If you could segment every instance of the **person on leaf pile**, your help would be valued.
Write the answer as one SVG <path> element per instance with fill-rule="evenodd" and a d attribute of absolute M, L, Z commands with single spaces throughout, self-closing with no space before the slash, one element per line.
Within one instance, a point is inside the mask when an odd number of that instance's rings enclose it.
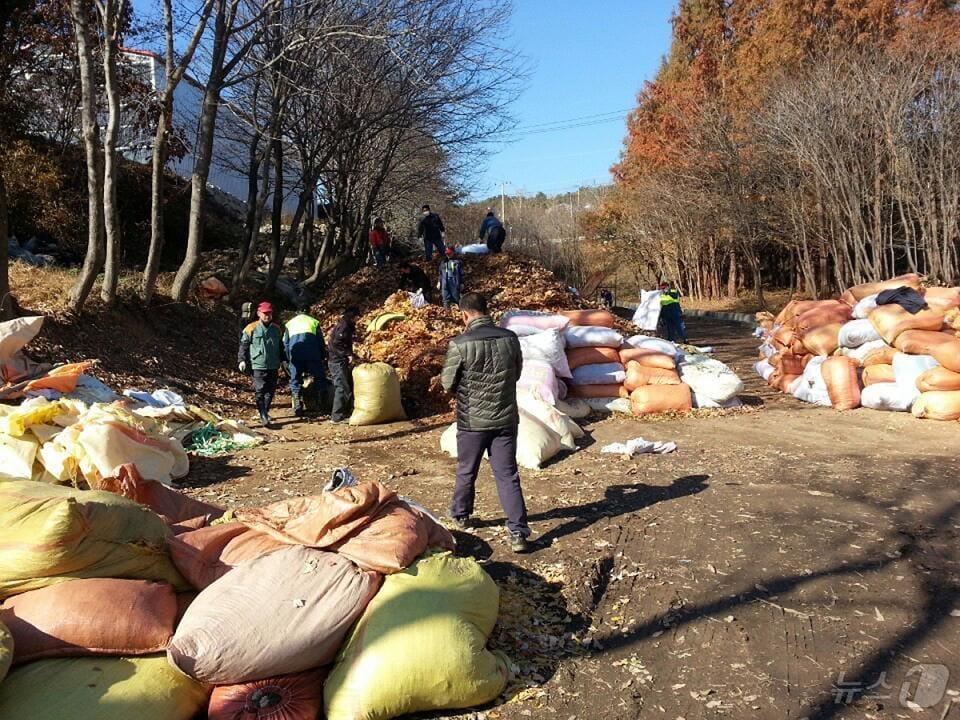
<path fill-rule="evenodd" d="M 301 418 L 305 413 L 302 393 L 306 374 L 312 377 L 318 394 L 324 398 L 329 383 L 326 376 L 327 352 L 319 321 L 305 312 L 309 307 L 301 307 L 300 312 L 286 323 L 284 335 L 284 346 L 290 369 L 290 385 L 294 415 Z"/>
<path fill-rule="evenodd" d="M 688 338 L 680 302 L 681 293 L 673 283 L 663 282 L 660 286 L 661 317 L 668 340 L 672 342 L 679 342 L 688 343 Z"/>
<path fill-rule="evenodd" d="M 464 273 L 462 261 L 456 258 L 454 248 L 446 247 L 445 257 L 440 264 L 438 274 L 439 278 L 438 283 L 444 308 L 448 310 L 451 306 L 459 304 L 464 281 Z"/>
<path fill-rule="evenodd" d="M 258 320 L 250 323 L 241 332 L 238 356 L 238 366 L 241 373 L 251 372 L 257 408 L 261 424 L 266 427 L 271 427 L 273 422 L 269 414 L 273 401 L 277 384 L 279 369 L 286 366 L 287 357 L 284 345 L 284 329 L 273 321 L 273 308 L 270 302 L 261 302 L 257 309 Z"/>
<path fill-rule="evenodd" d="M 356 319 L 359 314 L 358 308 L 351 306 L 346 309 L 330 333 L 328 346 L 329 350 L 329 370 L 334 389 L 334 394 L 330 418 L 330 422 L 339 423 L 347 420 L 352 411 L 353 399 L 351 362 L 353 355 L 353 347 Z"/>
<path fill-rule="evenodd" d="M 426 273 L 419 267 L 408 262 L 404 262 L 399 266 L 400 274 L 400 289 L 415 293 L 420 290 L 427 304 L 432 302 L 432 294 L 431 283 Z"/>
<path fill-rule="evenodd" d="M 516 389 L 522 366 L 521 346 L 514 332 L 497 327 L 489 315 L 486 299 L 478 293 L 466 293 L 458 304 L 467 331 L 450 341 L 441 376 L 442 385 L 446 392 L 457 392 L 457 441 L 458 463 L 450 514 L 456 526 L 464 531 L 472 526 L 476 478 L 484 453 L 488 453 L 501 505 L 507 517 L 506 526 L 509 544 L 513 552 L 526 552 L 531 548 L 527 538 L 531 533 L 516 460 L 519 419 Z"/>
<path fill-rule="evenodd" d="M 444 251 L 444 244 L 443 239 L 445 232 L 445 227 L 441 218 L 437 213 L 431 212 L 430 206 L 425 204 L 422 208 L 422 216 L 417 229 L 417 237 L 424 243 L 425 260 L 432 261 L 434 248 L 442 258 Z"/>
<path fill-rule="evenodd" d="M 480 226 L 479 235 L 480 240 L 486 244 L 490 253 L 495 254 L 501 252 L 506 236 L 506 231 L 502 223 L 495 215 L 492 209 L 488 209 L 488 211 Z"/>
<path fill-rule="evenodd" d="M 376 267 L 385 267 L 390 253 L 391 241 L 389 234 L 381 217 L 375 218 L 373 227 L 369 233 L 369 243 L 374 256 L 374 262 Z"/>

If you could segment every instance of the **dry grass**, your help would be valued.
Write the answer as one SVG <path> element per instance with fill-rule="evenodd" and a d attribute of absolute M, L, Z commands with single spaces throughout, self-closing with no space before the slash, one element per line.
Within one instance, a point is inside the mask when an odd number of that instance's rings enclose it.
<path fill-rule="evenodd" d="M 78 278 L 78 270 L 52 267 L 38 268 L 19 261 L 12 261 L 9 266 L 9 276 L 11 292 L 21 307 L 32 312 L 59 317 L 67 314 L 67 299 L 69 291 Z"/>
<path fill-rule="evenodd" d="M 754 313 L 765 309 L 776 314 L 781 309 L 792 299 L 805 299 L 800 297 L 793 297 L 790 290 L 773 290 L 764 292 L 767 308 L 761 308 L 755 295 L 751 292 L 735 298 L 726 298 L 715 300 L 697 300 L 690 298 L 683 299 L 682 304 L 684 308 L 708 311 L 743 312 Z"/>

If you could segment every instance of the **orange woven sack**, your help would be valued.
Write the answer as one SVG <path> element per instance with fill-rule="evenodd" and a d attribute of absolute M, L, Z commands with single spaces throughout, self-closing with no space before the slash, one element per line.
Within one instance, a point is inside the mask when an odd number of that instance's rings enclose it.
<path fill-rule="evenodd" d="M 839 333 L 842 326 L 842 322 L 835 322 L 830 324 L 825 325 L 814 328 L 804 333 L 801 340 L 804 349 L 808 352 L 814 355 L 831 355 L 839 346 Z"/>
<path fill-rule="evenodd" d="M 629 393 L 622 384 L 597 384 L 595 385 L 571 386 L 568 393 L 570 397 L 581 398 L 625 398 L 629 397 Z"/>
<path fill-rule="evenodd" d="M 775 388 L 784 393 L 788 393 L 792 384 L 799 378 L 802 377 L 801 375 L 785 374 L 779 377 Z"/>
<path fill-rule="evenodd" d="M 170 554 L 174 564 L 192 587 L 202 590 L 224 575 L 233 567 L 245 561 L 255 559 L 289 545 L 256 530 L 251 530 L 239 522 L 229 522 L 182 533 L 171 538 L 169 542 Z"/>
<path fill-rule="evenodd" d="M 121 466 L 116 477 L 104 478 L 98 489 L 113 492 L 148 507 L 163 518 L 177 532 L 204 526 L 223 515 L 224 510 L 217 506 L 194 499 L 155 480 L 144 480 L 135 464 L 126 464 Z"/>
<path fill-rule="evenodd" d="M 960 391 L 930 391 L 921 393 L 919 397 L 914 401 L 911 411 L 915 417 L 928 419 L 949 421 L 960 419 Z"/>
<path fill-rule="evenodd" d="M 892 365 L 893 358 L 898 352 L 894 347 L 886 347 L 870 351 L 865 357 L 862 364 L 864 368 L 874 365 Z"/>
<path fill-rule="evenodd" d="M 237 520 L 282 542 L 316 548 L 335 550 L 363 568 L 387 574 L 402 571 L 429 547 L 452 550 L 455 545 L 452 535 L 423 512 L 402 501 L 395 492 L 376 482 L 364 483 L 313 496 L 285 500 L 260 508 L 239 510 L 234 514 Z"/>
<path fill-rule="evenodd" d="M 570 319 L 570 324 L 576 326 L 595 326 L 611 328 L 615 327 L 615 316 L 606 310 L 591 309 L 589 310 L 580 310 L 560 311 L 559 314 Z"/>
<path fill-rule="evenodd" d="M 676 361 L 674 357 L 668 354 L 660 352 L 648 352 L 635 354 L 626 351 L 627 362 L 636 362 L 648 368 L 659 368 L 673 371 L 676 367 Z M 623 351 L 620 356 L 623 357 Z"/>
<path fill-rule="evenodd" d="M 887 383 L 895 381 L 893 366 L 888 364 L 874 364 L 864 368 L 862 374 L 862 380 L 865 387 L 880 383 Z"/>
<path fill-rule="evenodd" d="M 827 325 L 838 323 L 842 324 L 848 322 L 852 317 L 852 308 L 847 304 L 834 300 L 818 302 L 815 307 L 810 308 L 796 318 L 796 327 L 802 333 Z"/>
<path fill-rule="evenodd" d="M 773 333 L 772 338 L 775 345 L 785 348 L 789 347 L 792 344 L 796 337 L 795 330 L 787 326 L 782 326 Z"/>
<path fill-rule="evenodd" d="M 944 367 L 955 372 L 960 372 L 960 339 L 956 339 L 951 342 L 939 345 L 933 349 L 933 357 Z"/>
<path fill-rule="evenodd" d="M 568 349 L 566 353 L 568 364 L 571 370 L 588 364 L 615 363 L 622 363 L 619 352 L 616 348 L 602 347 L 583 347 Z"/>
<path fill-rule="evenodd" d="M 835 356 L 827 359 L 822 366 L 822 375 L 826 384 L 831 403 L 834 408 L 840 410 L 847 410 L 854 409 L 860 406 L 860 387 L 858 375 L 858 365 L 856 361 L 844 356 Z"/>
<path fill-rule="evenodd" d="M 917 314 L 912 314 L 897 304 L 881 305 L 869 313 L 869 319 L 884 340 L 890 345 L 894 345 L 897 338 L 901 333 L 910 330 L 920 330 L 937 331 L 942 328 L 944 319 L 943 313 L 929 309 L 920 310 Z"/>
<path fill-rule="evenodd" d="M 775 318 L 775 323 L 782 325 L 789 325 L 802 313 L 816 306 L 819 301 L 810 300 L 804 301 L 793 300 L 786 305 Z"/>
<path fill-rule="evenodd" d="M 885 281 L 862 284 L 849 288 L 847 292 L 851 295 L 856 302 L 871 295 L 877 294 L 886 289 L 894 289 L 905 286 L 921 292 L 921 280 L 919 275 L 911 273 L 893 278 Z"/>
<path fill-rule="evenodd" d="M 684 384 L 677 385 L 651 385 L 639 387 L 630 394 L 630 400 L 631 410 L 634 415 L 641 415 L 668 412 L 684 412 L 692 409 L 692 399 L 690 387 Z"/>
<path fill-rule="evenodd" d="M 960 287 L 929 287 L 923 293 L 924 299 L 930 308 L 945 313 L 950 310 L 960 307 Z"/>
<path fill-rule="evenodd" d="M 917 380 L 917 387 L 921 392 L 938 391 L 955 391 L 960 390 L 960 373 L 949 370 L 943 367 L 936 367 L 922 373 Z"/>
<path fill-rule="evenodd" d="M 210 720 L 317 720 L 322 717 L 323 705 L 323 686 L 329 668 L 320 668 L 312 670 L 234 685 L 216 686 L 212 693 L 206 717 Z"/>
<path fill-rule="evenodd" d="M 178 608 L 176 595 L 170 584 L 140 580 L 95 578 L 72 580 L 20 594 L 7 599 L 0 608 L 0 621 L 8 627 L 14 639 L 14 665 L 44 658 L 90 655 L 140 655 L 154 653 L 164 650 L 173 634 Z"/>
<path fill-rule="evenodd" d="M 808 353 L 801 356 L 796 355 L 792 353 L 784 353 L 780 355 L 779 367 L 784 374 L 791 375 L 802 375 L 805 364 L 804 358 L 809 357 Z"/>
<path fill-rule="evenodd" d="M 629 361 L 627 365 L 627 373 L 624 385 L 627 391 L 632 391 L 638 387 L 646 385 L 675 385 L 681 383 L 681 379 L 677 371 L 644 366 L 635 361 Z"/>
<path fill-rule="evenodd" d="M 932 355 L 934 348 L 942 344 L 952 342 L 956 337 L 944 332 L 928 330 L 906 330 L 898 335 L 894 344 L 895 348 L 907 354 L 916 355 Z"/>

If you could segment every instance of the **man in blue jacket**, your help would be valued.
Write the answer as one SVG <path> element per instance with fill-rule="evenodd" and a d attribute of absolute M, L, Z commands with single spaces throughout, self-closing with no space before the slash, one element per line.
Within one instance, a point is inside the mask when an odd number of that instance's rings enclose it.
<path fill-rule="evenodd" d="M 486 244 L 490 253 L 500 253 L 507 234 L 501 221 L 497 218 L 492 210 L 489 209 L 480 227 L 479 234 L 480 240 Z"/>
<path fill-rule="evenodd" d="M 290 366 L 290 385 L 294 414 L 301 418 L 305 413 L 302 393 L 305 375 L 312 377 L 315 386 L 321 397 L 325 395 L 328 383 L 326 378 L 327 352 L 319 321 L 308 314 L 302 311 L 286 323 L 284 337 L 284 346 Z"/>
<path fill-rule="evenodd" d="M 269 414 L 275 394 L 280 366 L 286 366 L 286 355 L 283 339 L 284 332 L 282 327 L 273 321 L 273 306 L 268 302 L 261 302 L 257 309 L 258 320 L 247 325 L 241 333 L 238 357 L 238 367 L 241 373 L 252 372 L 255 397 L 260 420 L 263 426 L 271 428 L 273 421 Z"/>

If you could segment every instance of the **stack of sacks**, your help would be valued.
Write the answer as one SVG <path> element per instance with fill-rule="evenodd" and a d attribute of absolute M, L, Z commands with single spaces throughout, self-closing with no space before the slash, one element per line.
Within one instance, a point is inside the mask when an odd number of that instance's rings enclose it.
<path fill-rule="evenodd" d="M 631 413 L 640 415 L 674 411 L 686 411 L 692 408 L 692 396 L 690 387 L 683 383 L 677 369 L 678 359 L 683 358 L 683 352 L 672 342 L 642 335 L 630 337 L 621 347 L 619 353 L 627 369 L 626 389 L 629 393 Z"/>
<path fill-rule="evenodd" d="M 629 391 L 625 387 L 627 371 L 619 352 L 624 337 L 614 329 L 615 319 L 611 313 L 601 310 L 584 311 L 570 311 L 563 314 L 571 322 L 564 332 L 567 350 L 567 360 L 572 374 L 568 396 L 584 401 L 592 410 L 628 412 Z"/>
<path fill-rule="evenodd" d="M 917 417 L 949 420 L 960 418 L 960 338 L 956 337 L 960 321 L 960 288 L 923 288 L 917 275 L 908 274 L 883 282 L 860 285 L 846 290 L 838 301 L 792 302 L 770 323 L 761 324 L 763 341 L 755 370 L 771 385 L 802 400 L 845 410 L 861 406 L 881 410 L 910 411 Z M 903 289 L 909 300 L 922 300 L 926 306 L 907 309 L 880 293 Z"/>
<path fill-rule="evenodd" d="M 413 711 L 464 707 L 491 701 L 506 685 L 506 662 L 484 650 L 497 613 L 497 588 L 473 560 L 417 559 L 431 549 L 452 549 L 454 538 L 420 507 L 373 482 L 342 488 L 317 497 L 293 499 L 262 508 L 236 511 L 234 521 L 208 525 L 224 512 L 143 477 L 129 464 L 118 477 L 103 479 L 107 491 L 84 491 L 28 481 L 0 482 L 0 546 L 12 548 L 0 560 L 0 676 L 15 667 L 0 686 L 0 717 L 68 717 L 84 720 L 187 720 L 200 714 L 215 720 L 237 717 L 238 708 L 259 717 L 316 718 L 321 714 L 326 673 L 339 678 L 332 693 L 344 709 L 357 701 L 349 690 L 365 682 L 378 686 L 379 713 L 364 717 L 393 717 L 401 705 Z M 417 571 L 396 586 L 420 608 L 400 618 L 395 596 L 372 615 L 366 609 L 389 574 L 401 573 L 413 564 Z M 410 647 L 405 633 L 415 632 L 420 653 L 431 665 L 429 675 L 416 662 L 398 669 L 395 658 Z M 391 638 L 372 644 L 355 631 L 347 649 L 343 642 L 356 623 L 388 628 Z M 331 706 L 327 717 L 355 717 L 344 710 L 337 714 Z M 189 594 L 185 576 L 200 594 Z M 425 623 L 432 633 L 419 633 Z"/>

